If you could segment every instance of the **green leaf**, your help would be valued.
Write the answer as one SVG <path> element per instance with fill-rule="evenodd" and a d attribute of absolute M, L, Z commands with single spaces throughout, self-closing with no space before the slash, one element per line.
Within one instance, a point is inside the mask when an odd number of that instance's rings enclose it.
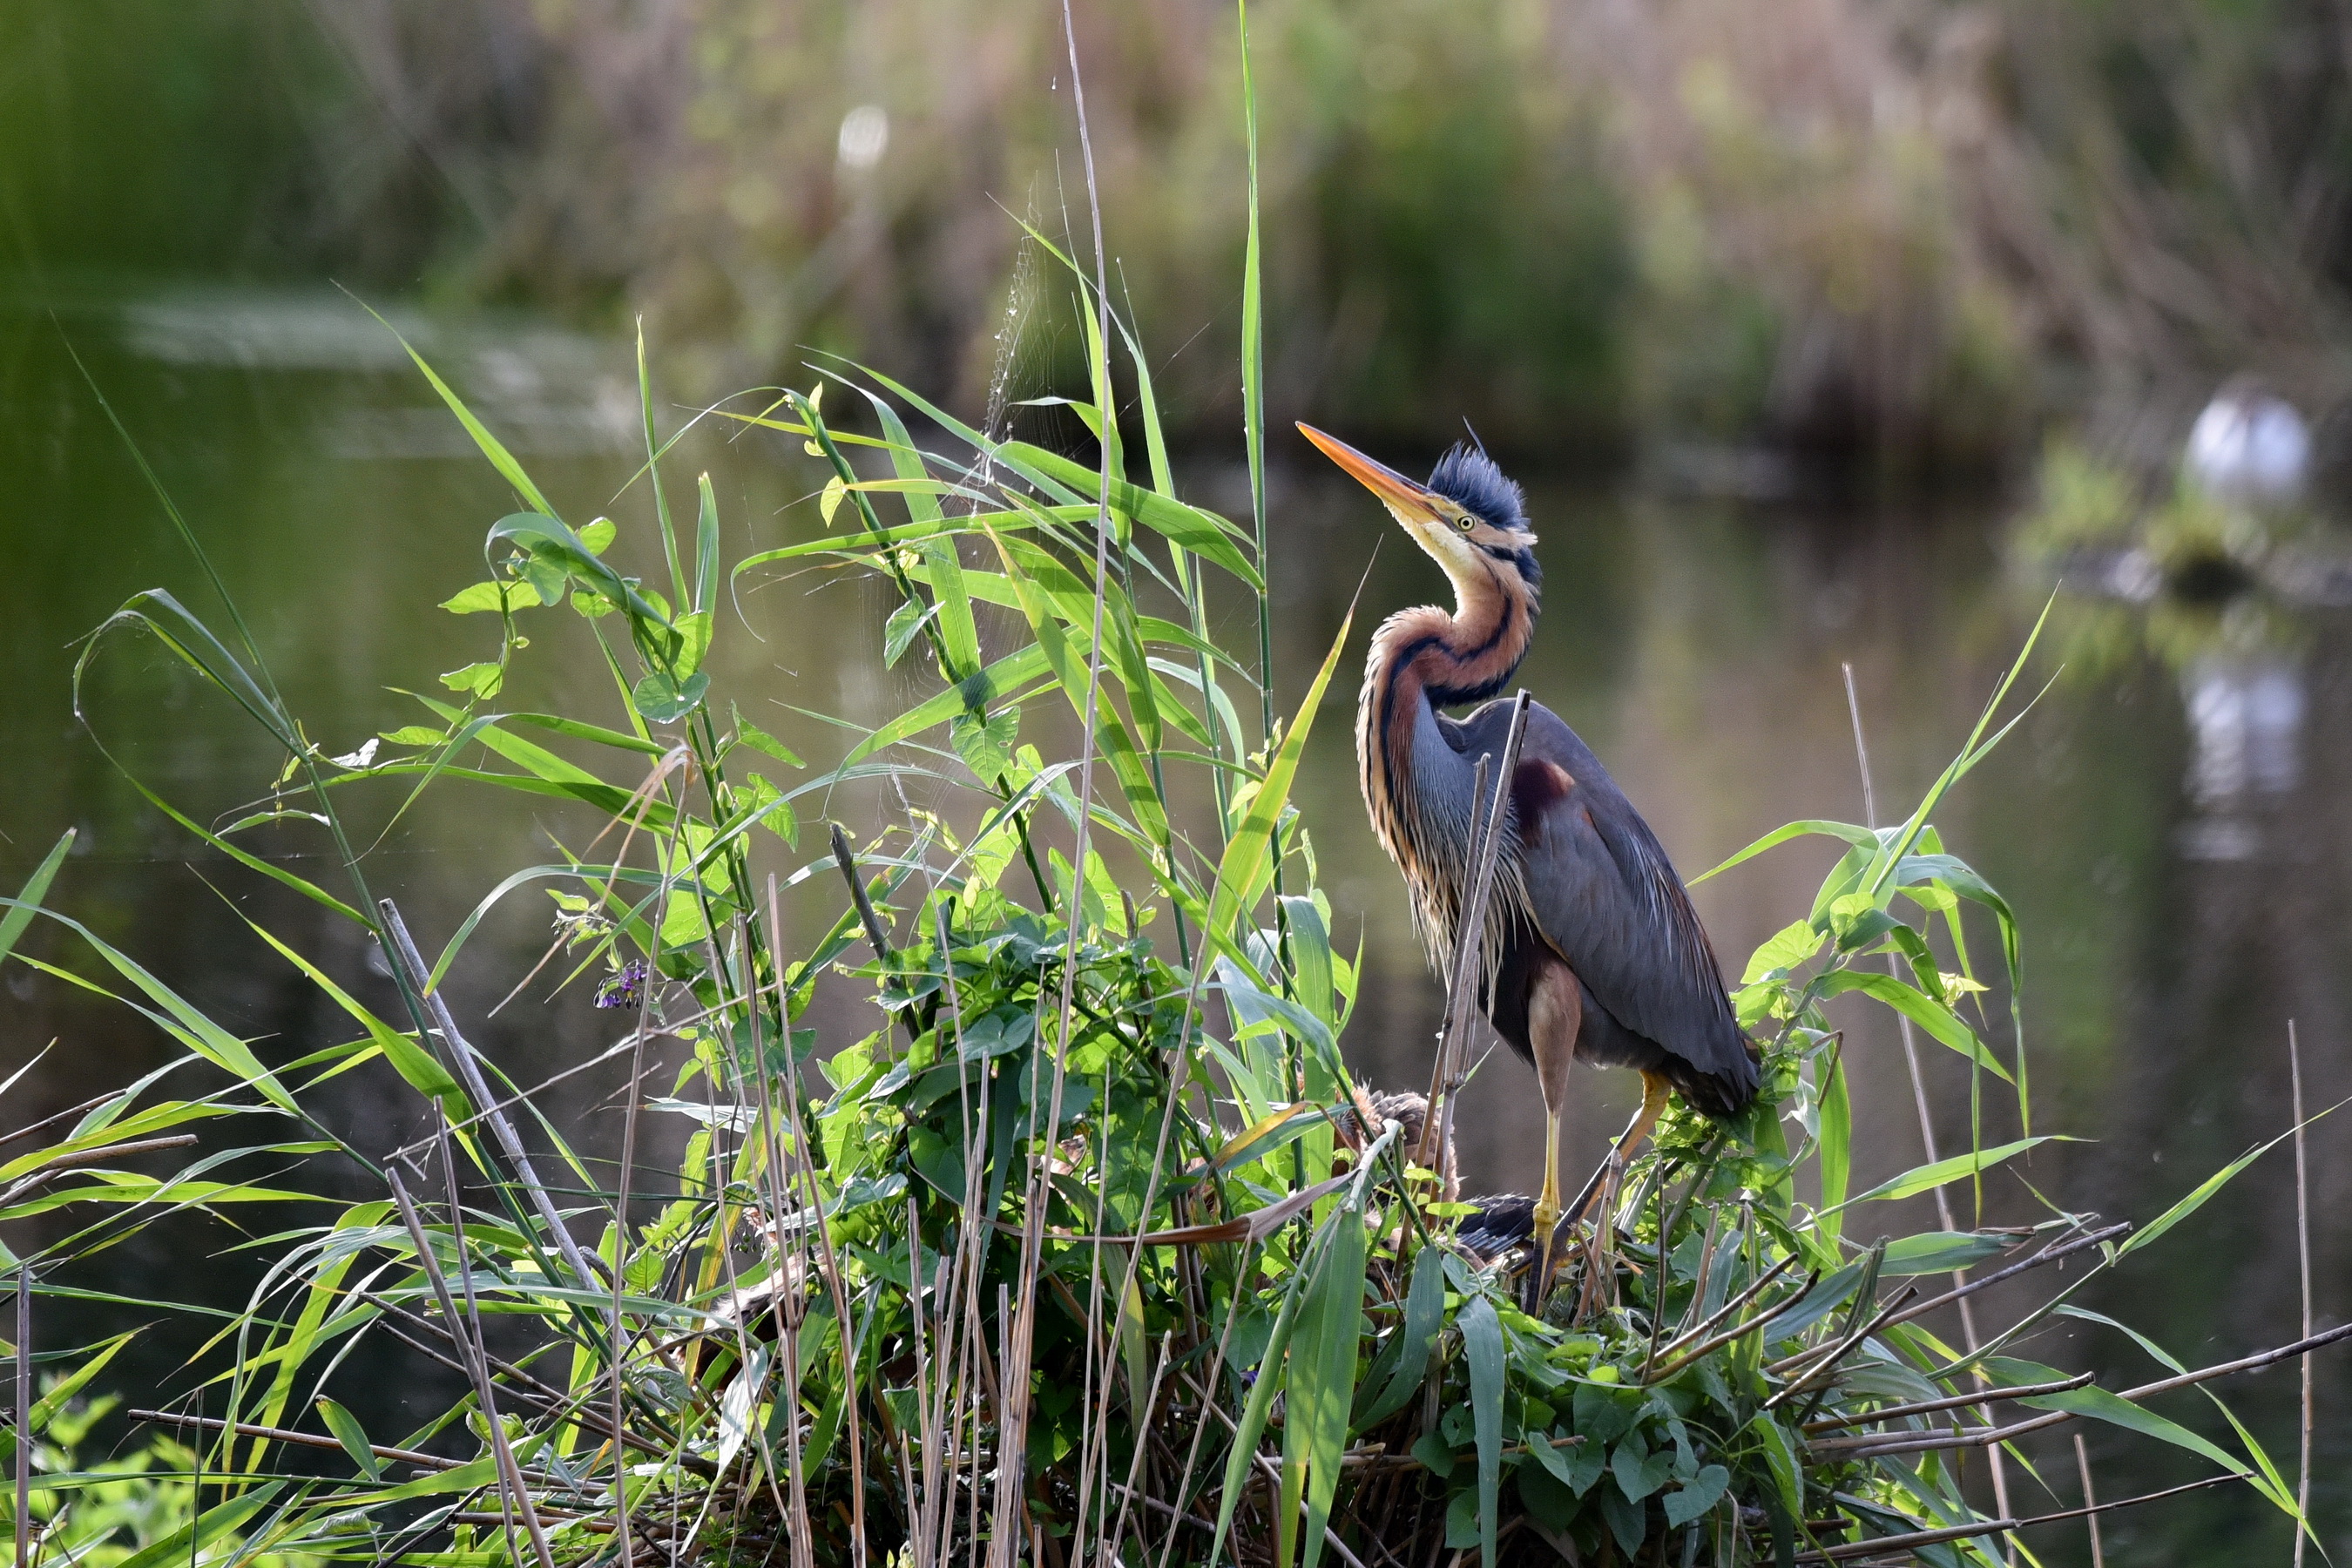
<path fill-rule="evenodd" d="M 1884 1003 L 1920 1025 L 1931 1037 L 2006 1082 L 2014 1082 L 2008 1069 L 1982 1046 L 1971 1029 L 1949 1008 L 1890 974 L 1877 972 L 1846 969 L 1823 976 L 1818 993 L 1824 999 L 1856 990 Z"/>
<path fill-rule="evenodd" d="M 843 763 L 845 768 L 879 751 L 920 733 L 963 712 L 982 710 L 1020 691 L 1049 670 L 1043 650 L 1034 642 L 994 662 L 977 675 L 946 689 L 880 726 L 849 752 Z"/>
<path fill-rule="evenodd" d="M 205 1511 L 193 1524 L 185 1524 L 141 1550 L 121 1559 L 113 1568 L 165 1568 L 181 1562 L 201 1558 L 204 1549 L 241 1526 L 272 1502 L 288 1483 L 282 1479 L 267 1481 L 254 1489 Z"/>
<path fill-rule="evenodd" d="M 951 748 L 976 777 L 989 783 L 1003 777 L 1012 769 L 1012 753 L 1018 742 L 1020 716 L 1018 706 L 1004 703 L 984 717 L 970 712 L 957 714 L 949 721 Z"/>
<path fill-rule="evenodd" d="M 411 725 L 380 734 L 382 739 L 394 745 L 414 746 L 433 746 L 440 744 L 448 738 L 446 731 L 421 725 Z"/>
<path fill-rule="evenodd" d="M 1286 1401 L 1284 1484 L 1286 1525 L 1297 1519 L 1288 1504 L 1302 1482 L 1307 1508 L 1301 1568 L 1317 1568 L 1340 1475 L 1353 1394 L 1365 1279 L 1366 1231 L 1360 1208 L 1351 1202 L 1334 1212 L 1335 1234 L 1326 1248 L 1290 1351 Z"/>
<path fill-rule="evenodd" d="M 884 655 L 886 668 L 893 668 L 914 639 L 939 613 L 939 606 L 918 598 L 910 598 L 902 602 L 886 624 Z"/>
<path fill-rule="evenodd" d="M 508 613 L 541 605 L 540 595 L 524 584 L 511 581 L 486 581 L 472 584 L 441 604 L 440 607 L 455 615 L 483 613 Z"/>
<path fill-rule="evenodd" d="M 756 771 L 747 773 L 745 793 L 751 796 L 743 810 L 747 816 L 766 827 L 787 844 L 797 847 L 797 817 L 788 799 L 779 787 Z"/>
<path fill-rule="evenodd" d="M 477 662 L 443 674 L 438 678 L 446 688 L 484 700 L 495 697 L 502 686 L 503 668 L 495 662 Z"/>
<path fill-rule="evenodd" d="M 1406 1303 L 1404 1323 L 1398 1336 L 1399 1353 L 1386 1384 L 1353 1426 L 1360 1432 L 1370 1430 L 1404 1406 L 1424 1382 L 1443 1322 L 1444 1287 L 1443 1249 L 1427 1245 L 1418 1253 Z"/>
<path fill-rule="evenodd" d="M 697 534 L 696 574 L 692 606 L 697 613 L 709 613 L 718 577 L 720 542 L 719 519 L 713 487 L 709 474 L 704 472 L 698 477 L 698 510 Z"/>
<path fill-rule="evenodd" d="M 802 767 L 805 765 L 802 759 L 771 734 L 747 720 L 730 704 L 737 743 L 750 746 L 792 767 Z"/>
<path fill-rule="evenodd" d="M 1851 1167 L 1853 1118 L 1850 1093 L 1841 1049 L 1833 1045 L 1818 1060 L 1817 1071 L 1827 1073 L 1828 1081 L 1822 1090 L 1819 1121 L 1818 1161 L 1822 1205 L 1819 1225 L 1822 1234 L 1833 1243 L 1842 1231 L 1840 1207 L 1847 1194 Z"/>
<path fill-rule="evenodd" d="M 1813 930 L 1810 922 L 1802 920 L 1791 922 L 1755 950 L 1747 965 L 1741 984 L 1749 984 L 1776 971 L 1793 970 L 1819 952 L 1822 939 L 1821 933 Z"/>
<path fill-rule="evenodd" d="M 2107 1390 L 2093 1385 L 2017 1400 L 2020 1405 L 2042 1410 L 2063 1411 L 2102 1420 L 2158 1439 L 2205 1457 L 2235 1476 L 2250 1476 L 2246 1464 L 2201 1436 Z M 2065 1381 L 2067 1374 L 2038 1363 L 2001 1357 L 1988 1357 L 1984 1364 L 1988 1372 L 2008 1385 Z"/>
<path fill-rule="evenodd" d="M 611 545 L 617 534 L 617 525 L 608 518 L 598 518 L 578 530 L 578 538 L 590 553 L 599 556 Z"/>
<path fill-rule="evenodd" d="M 1689 1483 L 1663 1499 L 1664 1513 L 1670 1528 L 1681 1528 L 1710 1510 L 1726 1492 L 1729 1479 L 1727 1468 L 1718 1463 L 1704 1466 Z"/>
<path fill-rule="evenodd" d="M 2147 1226 L 2137 1231 L 2117 1247 L 2118 1258 L 2154 1242 L 2199 1209 L 2219 1191 L 2260 1157 L 2294 1135 L 2294 1127 L 2242 1154 L 2195 1187 Z"/>
<path fill-rule="evenodd" d="M 20 889 L 16 902 L 0 919 L 0 962 L 5 962 L 36 911 L 77 837 L 77 828 L 67 829 Z"/>
<path fill-rule="evenodd" d="M 471 1119 L 474 1110 L 462 1089 L 437 1059 L 404 1032 L 394 1029 L 337 984 L 330 976 L 240 910 L 239 914 L 250 929 L 297 968 L 367 1031 L 370 1038 L 405 1081 L 425 1098 L 438 1101 L 451 1122 L 461 1126 Z"/>
<path fill-rule="evenodd" d="M 679 682 L 687 681 L 699 669 L 710 646 L 714 629 L 713 616 L 707 611 L 697 611 L 679 619 L 675 626 L 680 640 L 672 672 Z"/>
<path fill-rule="evenodd" d="M 681 682 L 657 671 L 642 679 L 631 691 L 632 704 L 640 716 L 653 723 L 672 723 L 684 719 L 698 706 L 707 693 L 710 683 L 709 674 L 697 672 Z"/>
<path fill-rule="evenodd" d="M 134 961 L 97 936 L 89 928 L 68 917 L 15 900 L 0 900 L 9 910 L 34 910 L 73 931 L 119 973 L 163 1010 L 160 1013 L 142 1008 L 148 1017 L 190 1049 L 254 1088 L 273 1104 L 290 1114 L 299 1114 L 293 1099 L 243 1040 L 226 1031 Z"/>
<path fill-rule="evenodd" d="M 1223 1475 L 1219 1516 L 1207 1561 L 1219 1562 L 1235 1510 L 1244 1495 L 1258 1442 L 1266 1426 L 1274 1397 L 1286 1381 L 1280 1373 L 1304 1297 L 1300 1272 L 1294 1270 L 1259 1363 L 1258 1373 L 1236 1426 Z"/>
<path fill-rule="evenodd" d="M 1499 1512 L 1499 1489 L 1504 1395 L 1503 1378 L 1504 1358 L 1501 1326 L 1493 1305 L 1485 1296 L 1473 1297 L 1457 1316 L 1469 1375 L 1478 1465 L 1478 1518 L 1482 1560 L 1486 1568 L 1494 1568 Z"/>
<path fill-rule="evenodd" d="M 362 1472 L 372 1481 L 382 1481 L 383 1474 L 382 1462 L 373 1451 L 364 1428 L 352 1413 L 331 1398 L 320 1396 L 316 1406 L 324 1423 Z"/>
<path fill-rule="evenodd" d="M 1917 1234 L 1889 1242 L 1880 1270 L 1888 1276 L 1916 1276 L 1964 1269 L 2009 1247 L 2019 1238 L 1994 1233 L 1935 1231 Z"/>
<path fill-rule="evenodd" d="M 1638 1504 L 1665 1484 L 1672 1473 L 1673 1450 L 1646 1451 L 1646 1444 L 1638 1432 L 1619 1442 L 1612 1452 L 1609 1469 L 1627 1501 Z"/>
<path fill-rule="evenodd" d="M 1233 946 L 1233 930 L 1273 882 L 1274 868 L 1271 843 L 1322 701 L 1352 628 L 1352 615 L 1344 621 L 1272 761 L 1241 825 L 1229 840 L 1221 859 L 1207 921 L 1207 938 Z"/>
<path fill-rule="evenodd" d="M 1871 829 L 1854 825 L 1818 819 L 1808 819 L 1787 824 L 1762 837 L 1690 881 L 1693 887 L 1781 844 L 1801 837 L 1817 835 L 1836 837 L 1857 847 L 1875 850 L 1879 838 Z"/>
<path fill-rule="evenodd" d="M 1847 1205 L 1872 1201 L 1885 1201 L 1911 1196 L 1978 1173 L 2036 1146 L 2053 1141 L 2078 1141 L 2053 1135 L 2039 1135 L 1920 1165 L 1847 1201 Z"/>

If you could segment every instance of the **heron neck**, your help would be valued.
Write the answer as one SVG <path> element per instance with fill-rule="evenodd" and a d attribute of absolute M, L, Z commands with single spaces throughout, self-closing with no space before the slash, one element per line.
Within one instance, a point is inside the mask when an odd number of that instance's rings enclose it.
<path fill-rule="evenodd" d="M 1378 836 L 1409 875 L 1447 833 L 1449 824 L 1435 821 L 1447 803 L 1425 797 L 1469 793 L 1468 765 L 1444 742 L 1434 717 L 1439 708 L 1491 698 L 1505 687 L 1523 658 L 1532 636 L 1536 602 L 1517 581 L 1488 571 L 1469 583 L 1456 579 L 1457 606 L 1452 615 L 1436 606 L 1420 606 L 1392 615 L 1374 634 L 1359 708 L 1358 740 L 1361 787 Z M 1458 792 L 1442 787 L 1451 770 L 1464 773 Z"/>

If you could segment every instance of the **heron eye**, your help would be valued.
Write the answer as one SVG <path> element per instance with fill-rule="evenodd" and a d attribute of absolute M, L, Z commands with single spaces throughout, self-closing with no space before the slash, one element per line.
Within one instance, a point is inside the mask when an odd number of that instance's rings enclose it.
<path fill-rule="evenodd" d="M 1475 519 L 1466 515 L 1457 520 L 1457 526 L 1465 534 L 1473 531 L 1475 526 Z"/>

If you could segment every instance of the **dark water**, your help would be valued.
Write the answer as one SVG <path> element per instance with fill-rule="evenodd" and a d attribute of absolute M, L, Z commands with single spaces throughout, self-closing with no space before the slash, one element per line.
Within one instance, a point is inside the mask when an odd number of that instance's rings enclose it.
<path fill-rule="evenodd" d="M 215 557 L 308 732 L 334 752 L 424 715 L 394 688 L 438 692 L 437 674 L 492 651 L 494 629 L 432 608 L 481 573 L 480 538 L 509 498 L 383 333 L 341 298 L 184 295 L 0 317 L 1 878 L 12 889 L 66 826 L 81 834 L 55 900 L 279 1059 L 347 1037 L 347 1026 L 243 924 L 264 922 L 382 1007 L 390 992 L 345 927 L 192 845 L 126 783 L 74 716 L 69 679 L 80 639 L 135 590 L 165 586 L 215 622 L 220 611 L 63 348 L 69 338 Z M 2352 642 L 2340 615 L 2220 629 L 2202 647 L 2142 647 L 2126 613 L 2061 604 L 2051 644 L 2072 666 L 1938 816 L 1948 843 L 2011 898 L 2022 922 L 2034 1130 L 2074 1134 L 1987 1187 L 1992 1219 L 2032 1219 L 2039 1201 L 2146 1221 L 2226 1160 L 2288 1126 L 2287 1024 L 2297 1021 L 2313 1108 L 2350 1093 Z M 1534 483 L 1548 607 L 1523 681 L 1582 731 L 1691 875 L 1786 819 L 1864 813 L 1840 665 L 1855 668 L 1882 817 L 1906 810 L 1958 745 L 2029 628 L 2043 592 L 2004 568 L 2000 497 L 1942 504 L 1752 503 Z M 1364 940 L 1364 995 L 1346 1044 L 1374 1082 L 1421 1083 L 1436 1007 L 1395 878 L 1363 824 L 1349 739 L 1354 669 L 1370 620 L 1444 587 L 1360 493 L 1296 452 L 1274 486 L 1281 696 L 1294 705 L 1370 564 L 1349 670 L 1321 718 L 1300 794 L 1343 938 Z M 405 323 L 574 517 L 611 510 L 643 542 L 632 396 L 626 350 L 512 321 Z M 2296 1337 L 2294 1168 L 2282 1148 L 2155 1247 L 2078 1297 L 2200 1364 Z M 883 601 L 866 584 L 819 571 L 746 584 L 720 677 L 758 720 L 819 763 L 845 749 L 843 735 L 794 709 L 876 720 L 920 690 L 920 676 L 877 669 Z M 89 723 L 125 767 L 202 819 L 258 797 L 279 765 L 263 736 L 143 637 L 107 640 L 83 689 Z M 439 788 L 372 851 L 370 873 L 425 931 L 445 934 L 506 871 L 542 861 L 580 820 L 523 798 L 455 784 Z M 0 999 L 0 1069 L 50 1053 L 9 1096 L 9 1126 L 79 1101 L 169 1058 L 169 1044 L 133 1018 L 14 966 Z M 2284 1521 L 2243 1489 L 2221 1489 L 2109 1520 L 2110 1561 L 2190 1563 L 2284 1559 Z M 808 468 L 782 437 L 689 438 L 678 477 L 710 468 L 734 555 L 814 530 Z M 242 1297 L 253 1276 L 228 1230 L 184 1225 L 90 1259 L 83 1281 L 129 1295 Z M 1727 967 L 1806 908 L 1831 852 L 1797 845 L 1705 884 L 1696 894 Z M 1880 1015 L 1852 1005 L 1860 1184 L 1917 1163 L 1922 1140 L 1899 1043 Z M 1529 1187 L 1538 1173 L 1539 1106 L 1525 1070 L 1498 1056 L 1471 1089 L 1465 1173 L 1475 1186 Z M 523 1082 L 585 1059 L 611 1033 L 576 994 L 543 1005 L 543 985 L 485 1024 L 479 1042 Z M 2313 1261 L 2321 1326 L 2352 1303 L 2352 1134 L 2331 1120 L 2312 1131 Z M 611 684 L 575 621 L 548 616 L 503 706 L 550 706 L 617 722 Z M 527 889 L 489 918 L 453 982 L 461 1016 L 481 1018 L 540 956 L 551 910 Z M 2331 1542 L 2352 1522 L 2352 1362 L 2339 1350 L 2320 1360 L 2316 1515 Z M 413 1099 L 390 1079 L 354 1074 L 322 1097 L 323 1113 L 376 1149 L 415 1131 Z M 2199 1463 L 2136 1436 L 2087 1431 L 2103 1498 L 2189 1479 Z M 2111 1388 L 2159 1375 L 2119 1334 L 2061 1321 L 2017 1353 L 2100 1369 Z M 2217 1385 L 2292 1473 L 2296 1388 L 2292 1370 Z M 1941 1152 L 1966 1142 L 1969 1093 L 1958 1058 L 1921 1041 Z M 610 1078 L 588 1074 L 550 1093 L 548 1111 L 599 1146 L 617 1125 Z M 1571 1158 L 1591 1159 L 1633 1098 L 1615 1075 L 1585 1075 Z M 2021 1514 L 2078 1501 L 2070 1449 L 2037 1450 L 2054 1500 L 2016 1477 Z M 442 1391 L 416 1384 L 341 1392 L 387 1426 Z M 332 877 L 315 838 L 286 829 L 256 841 L 304 874 Z M 1235 510 L 1238 476 L 1211 462 L 1188 468 L 1203 500 Z M 373 1195 L 357 1167 L 317 1165 L 303 1179 L 352 1200 Z M 2053 1561 L 2088 1560 L 2078 1528 L 2053 1527 L 2029 1543 Z M 785 917 L 804 936 L 835 912 L 814 888 Z M 2163 1407 L 2200 1432 L 2228 1430 L 2196 1394 Z M 877 825 L 898 803 L 845 796 L 835 815 Z M 1987 1140 L 2015 1135 L 2014 1106 L 1987 1098 Z M 53 929 L 28 950 L 89 967 Z M 1237 647 L 1253 635 L 1237 600 L 1218 628 Z M 1990 925 L 1970 931 L 1979 966 L 1997 961 Z M 1932 1224 L 1927 1205 L 1856 1228 Z M 141 1317 L 93 1309 L 79 1331 Z"/>

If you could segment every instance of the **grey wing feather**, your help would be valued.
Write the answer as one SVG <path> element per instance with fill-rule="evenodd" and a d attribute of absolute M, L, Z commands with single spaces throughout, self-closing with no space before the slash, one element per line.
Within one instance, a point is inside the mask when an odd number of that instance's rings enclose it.
<path fill-rule="evenodd" d="M 1719 1093 L 1743 1105 L 1756 1084 L 1756 1068 L 1729 1003 L 1708 939 L 1664 849 L 1590 750 L 1558 716 L 1538 706 L 1531 709 L 1520 763 L 1551 763 L 1573 779 L 1564 796 L 1549 802 L 1531 836 L 1521 838 L 1521 866 L 1531 916 L 1592 995 L 1624 1028 L 1654 1043 L 1695 1073 L 1718 1080 Z M 1482 710 L 1465 729 L 1484 730 Z"/>

